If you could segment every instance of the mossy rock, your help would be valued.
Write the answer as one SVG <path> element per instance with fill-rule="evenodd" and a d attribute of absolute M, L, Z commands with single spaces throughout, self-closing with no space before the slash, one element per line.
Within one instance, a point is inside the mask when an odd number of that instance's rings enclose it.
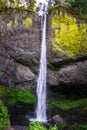
<path fill-rule="evenodd" d="M 49 103 L 49 107 L 50 109 L 55 108 L 60 108 L 62 110 L 68 110 L 72 108 L 80 107 L 86 109 L 87 109 L 87 98 L 82 98 L 84 99 L 70 100 L 65 100 L 55 101 L 51 101 L 53 102 Z"/>
<path fill-rule="evenodd" d="M 77 123 L 77 124 L 80 123 L 86 123 L 87 121 L 87 115 L 86 117 L 87 113 L 87 98 L 82 98 L 84 99 L 60 99 L 57 101 L 58 100 L 51 101 L 49 102 L 48 109 L 48 115 L 52 117 L 53 116 L 59 114 L 66 122 L 70 124 Z"/>
<path fill-rule="evenodd" d="M 18 88 L 8 88 L 1 86 L 0 87 L 0 95 L 2 98 L 5 97 L 5 101 L 7 105 L 15 105 L 17 103 L 22 103 L 25 104 L 23 103 L 28 104 L 35 104 L 36 102 L 36 96 L 31 92 L 27 90 L 23 90 Z"/>

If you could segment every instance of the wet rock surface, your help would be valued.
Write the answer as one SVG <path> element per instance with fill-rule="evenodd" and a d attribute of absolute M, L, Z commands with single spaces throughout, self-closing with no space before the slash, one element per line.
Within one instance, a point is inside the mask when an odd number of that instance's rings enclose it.
<path fill-rule="evenodd" d="M 59 115 L 55 115 L 54 117 L 53 115 L 53 120 L 56 124 L 59 123 L 65 123 L 64 119 Z"/>
<path fill-rule="evenodd" d="M 20 11 L 13 10 L 15 11 L 7 11 L 5 14 L 1 13 L 0 26 L 0 69 L 3 73 L 3 74 L 0 78 L 0 84 L 5 85 L 3 86 L 16 87 L 29 89 L 35 89 L 36 87 L 38 74 L 39 70 L 40 54 L 41 32 L 40 17 L 36 14 L 27 12 L 27 11 Z M 47 26 L 47 62 L 48 68 L 47 79 L 47 83 L 49 87 L 58 88 L 63 87 L 65 86 L 66 88 L 72 86 L 72 87 L 83 86 L 85 87 L 87 83 L 87 56 L 85 55 L 81 57 L 77 57 L 73 59 L 71 57 L 71 59 L 65 56 L 63 56 L 57 53 L 52 50 L 52 42 L 53 30 L 51 27 L 51 20 L 52 16 L 48 15 L 49 19 Z M 24 20 L 28 19 L 26 18 L 30 18 L 32 21 L 32 25 L 28 27 L 24 24 Z"/>

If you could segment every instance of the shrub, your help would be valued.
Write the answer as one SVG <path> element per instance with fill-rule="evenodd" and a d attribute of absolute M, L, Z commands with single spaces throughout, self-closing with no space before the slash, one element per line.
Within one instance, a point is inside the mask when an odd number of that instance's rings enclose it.
<path fill-rule="evenodd" d="M 4 130 L 6 128 L 10 127 L 10 122 L 8 113 L 7 109 L 4 105 L 2 101 L 0 99 L 0 130 Z"/>
<path fill-rule="evenodd" d="M 46 127 L 44 127 L 42 123 L 37 121 L 35 122 L 31 122 L 27 128 L 26 130 L 47 130 Z"/>
<path fill-rule="evenodd" d="M 58 130 L 57 126 L 55 124 L 55 126 L 50 128 L 49 130 Z"/>
<path fill-rule="evenodd" d="M 70 128 L 70 130 L 87 130 L 87 124 L 82 124 L 78 125 L 72 125 Z"/>
<path fill-rule="evenodd" d="M 54 29 L 54 37 L 52 38 L 53 48 L 54 51 L 59 52 L 59 53 L 67 56 L 73 58 L 77 56 L 81 56 L 82 55 L 87 54 L 87 24 L 83 23 L 80 23 L 80 21 L 77 21 L 76 18 L 73 17 L 66 14 L 64 14 L 61 12 L 56 11 L 52 18 L 52 26 Z"/>

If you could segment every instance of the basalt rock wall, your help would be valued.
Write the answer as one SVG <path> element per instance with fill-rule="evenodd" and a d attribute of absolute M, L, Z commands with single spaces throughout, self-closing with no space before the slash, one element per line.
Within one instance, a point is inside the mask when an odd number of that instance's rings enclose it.
<path fill-rule="evenodd" d="M 36 88 L 37 80 L 39 69 L 40 56 L 41 36 L 41 22 L 40 18 L 37 14 L 28 12 L 26 11 L 9 10 L 6 12 L 1 12 L 0 15 L 0 84 L 5 86 L 12 87 L 17 87 L 26 89 L 30 89 L 32 90 Z M 53 14 L 48 15 L 47 24 L 47 67 L 48 65 L 47 82 L 48 86 L 52 87 L 53 88 L 60 88 L 65 86 L 67 89 L 67 86 L 72 87 L 82 86 L 86 86 L 87 84 L 87 55 L 71 58 L 54 51 L 52 48 L 52 37 L 54 37 L 54 30 L 51 26 L 52 16 L 55 14 L 51 13 Z"/>

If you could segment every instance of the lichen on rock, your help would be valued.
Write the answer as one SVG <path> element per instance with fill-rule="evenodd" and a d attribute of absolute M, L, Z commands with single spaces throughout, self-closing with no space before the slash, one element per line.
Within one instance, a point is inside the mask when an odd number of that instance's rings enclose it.
<path fill-rule="evenodd" d="M 26 28 L 30 28 L 32 25 L 32 19 L 28 17 L 23 21 L 23 23 Z"/>
<path fill-rule="evenodd" d="M 13 31 L 12 25 L 13 23 L 13 21 L 9 21 L 7 25 L 7 28 L 12 31 Z"/>

